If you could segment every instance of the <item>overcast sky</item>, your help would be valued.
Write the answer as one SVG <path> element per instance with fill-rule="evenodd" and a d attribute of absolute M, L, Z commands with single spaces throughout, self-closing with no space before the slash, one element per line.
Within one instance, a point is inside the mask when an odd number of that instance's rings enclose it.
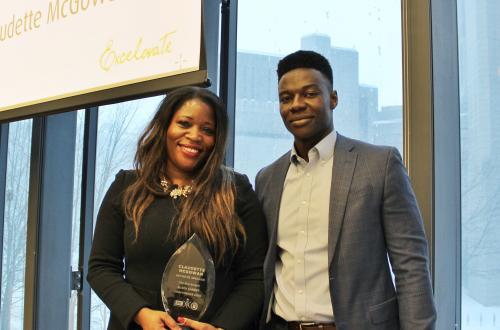
<path fill-rule="evenodd" d="M 333 46 L 354 49 L 359 52 L 360 70 L 360 83 L 379 87 L 379 106 L 402 104 L 401 5 L 400 0 L 286 0 L 239 0 L 238 5 L 238 49 L 282 55 L 300 49 L 300 36 L 315 33 L 328 34 L 331 38 Z"/>

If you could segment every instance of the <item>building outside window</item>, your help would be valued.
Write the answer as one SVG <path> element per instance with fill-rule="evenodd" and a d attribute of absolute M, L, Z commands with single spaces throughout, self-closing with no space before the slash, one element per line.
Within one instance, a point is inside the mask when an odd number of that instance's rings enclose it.
<path fill-rule="evenodd" d="M 238 2 L 238 35 L 236 105 L 235 168 L 248 175 L 252 182 L 259 169 L 276 159 L 292 147 L 293 140 L 284 127 L 279 112 L 276 69 L 278 61 L 287 54 L 300 49 L 314 50 L 325 56 L 333 66 L 334 86 L 339 95 L 339 104 L 334 111 L 334 125 L 339 134 L 373 143 L 397 146 L 402 153 L 402 65 L 401 42 L 401 0 L 377 2 L 365 0 L 353 2 L 321 0 L 314 2 L 314 6 L 306 6 L 302 0 L 285 1 L 245 0 Z M 254 24 L 257 16 L 259 23 Z"/>
<path fill-rule="evenodd" d="M 462 248 L 462 330 L 489 329 L 500 329 L 500 151 L 500 2 L 493 0 L 481 0 L 475 1 L 459 0 L 457 4 L 458 14 L 458 32 L 459 54 L 461 140 Z"/>

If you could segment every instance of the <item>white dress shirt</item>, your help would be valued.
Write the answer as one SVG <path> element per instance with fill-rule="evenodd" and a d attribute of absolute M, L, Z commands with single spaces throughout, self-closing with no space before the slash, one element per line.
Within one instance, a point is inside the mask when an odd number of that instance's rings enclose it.
<path fill-rule="evenodd" d="M 308 152 L 308 162 L 298 156 L 294 147 L 291 153 L 291 163 L 286 176 L 280 207 L 279 215 L 277 243 L 279 248 L 279 258 L 276 264 L 276 281 L 274 289 L 275 297 L 273 307 L 274 313 L 289 321 L 298 320 L 322 322 L 332 322 L 334 319 L 329 287 L 328 262 L 328 231 L 330 196 L 334 148 L 337 135 L 335 129 Z"/>

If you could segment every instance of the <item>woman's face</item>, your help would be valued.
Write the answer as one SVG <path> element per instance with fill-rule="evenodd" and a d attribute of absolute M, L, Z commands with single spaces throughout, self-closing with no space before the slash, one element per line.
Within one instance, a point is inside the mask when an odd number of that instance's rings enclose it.
<path fill-rule="evenodd" d="M 166 144 L 168 157 L 167 166 L 167 175 L 172 180 L 183 178 L 192 178 L 197 170 L 203 165 L 213 149 L 215 142 L 216 124 L 214 110 L 208 105 L 199 99 L 192 99 L 185 102 L 174 114 L 166 132 Z"/>

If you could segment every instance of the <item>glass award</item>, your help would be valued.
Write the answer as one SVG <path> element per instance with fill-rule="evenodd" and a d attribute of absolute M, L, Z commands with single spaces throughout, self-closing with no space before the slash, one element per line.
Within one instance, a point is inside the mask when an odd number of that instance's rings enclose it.
<path fill-rule="evenodd" d="M 161 282 L 161 295 L 164 308 L 175 320 L 180 316 L 198 320 L 203 316 L 208 307 L 213 296 L 215 285 L 215 269 L 213 260 L 207 248 L 201 239 L 194 233 L 183 245 L 179 247 L 169 260 L 164 270 Z"/>

